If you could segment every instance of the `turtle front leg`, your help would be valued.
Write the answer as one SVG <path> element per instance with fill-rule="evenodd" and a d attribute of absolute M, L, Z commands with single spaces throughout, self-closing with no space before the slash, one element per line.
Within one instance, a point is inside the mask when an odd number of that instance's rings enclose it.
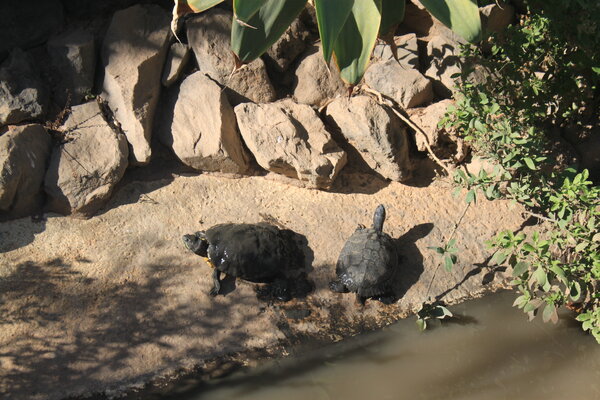
<path fill-rule="evenodd" d="M 214 297 L 218 295 L 220 290 L 220 279 L 221 271 L 216 268 L 214 268 L 212 276 L 213 282 L 213 288 L 210 290 L 209 295 Z"/>

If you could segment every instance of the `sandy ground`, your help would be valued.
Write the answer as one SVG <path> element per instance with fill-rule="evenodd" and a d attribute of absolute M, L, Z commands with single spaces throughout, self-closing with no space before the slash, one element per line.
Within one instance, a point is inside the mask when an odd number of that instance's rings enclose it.
<path fill-rule="evenodd" d="M 304 189 L 258 177 L 235 179 L 202 175 L 161 173 L 159 179 L 131 180 L 120 187 L 105 210 L 87 221 L 50 214 L 40 223 L 27 218 L 0 224 L 0 393 L 12 399 L 53 399 L 104 391 L 112 393 L 182 369 L 191 368 L 231 353 L 250 354 L 254 350 L 281 346 L 290 348 L 304 337 L 335 341 L 366 329 L 372 329 L 413 313 L 424 299 L 429 284 L 440 259 L 428 246 L 440 246 L 464 209 L 464 200 L 451 197 L 448 183 L 439 180 L 422 187 L 383 182 L 369 175 L 343 174 L 333 191 L 327 192 Z M 305 298 L 283 303 L 267 303 L 258 299 L 253 284 L 238 281 L 233 291 L 213 299 L 207 293 L 211 287 L 210 270 L 201 258 L 184 249 L 181 236 L 223 222 L 259 222 L 264 220 L 282 224 L 307 238 L 308 246 L 305 250 L 315 290 Z M 371 300 L 362 309 L 356 305 L 352 294 L 332 294 L 326 286 L 334 274 L 334 265 L 345 240 L 360 223 L 370 226 L 374 209 L 380 203 L 387 205 L 386 231 L 396 239 L 403 258 L 401 280 L 398 285 L 402 299 L 390 306 Z M 506 281 L 485 264 L 491 254 L 482 242 L 503 229 L 518 229 L 524 224 L 520 209 L 504 201 L 482 201 L 471 207 L 455 235 L 460 250 L 458 264 L 450 274 L 440 267 L 429 295 L 453 303 L 502 287 Z"/>

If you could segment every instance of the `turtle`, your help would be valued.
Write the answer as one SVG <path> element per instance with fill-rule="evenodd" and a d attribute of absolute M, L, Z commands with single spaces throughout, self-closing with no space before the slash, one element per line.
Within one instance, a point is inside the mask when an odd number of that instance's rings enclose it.
<path fill-rule="evenodd" d="M 274 293 L 280 300 L 289 300 L 290 296 L 287 283 L 304 266 L 304 254 L 298 246 L 295 240 L 295 232 L 266 223 L 251 224 L 239 223 L 226 223 L 216 225 L 206 230 L 182 236 L 185 246 L 194 253 L 205 258 L 209 265 L 214 268 L 212 277 L 213 286 L 209 293 L 212 297 L 218 295 L 221 287 L 221 273 L 252 282 L 274 283 Z"/>
<path fill-rule="evenodd" d="M 385 206 L 379 205 L 374 212 L 373 225 L 370 229 L 360 225 L 346 242 L 342 249 L 336 265 L 336 271 L 337 279 L 330 282 L 330 290 L 340 293 L 354 292 L 359 303 L 364 305 L 366 298 L 376 297 L 385 302 L 390 302 L 394 300 L 393 285 L 399 265 L 399 255 L 393 239 L 382 230 L 386 215 Z"/>

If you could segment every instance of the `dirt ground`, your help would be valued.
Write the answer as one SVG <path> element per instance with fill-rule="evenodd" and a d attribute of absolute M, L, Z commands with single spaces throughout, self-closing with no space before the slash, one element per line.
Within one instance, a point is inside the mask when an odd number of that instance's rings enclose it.
<path fill-rule="evenodd" d="M 384 182 L 372 176 L 355 173 L 342 173 L 334 189 L 328 192 L 303 189 L 257 176 L 238 179 L 192 174 L 172 174 L 162 171 L 156 176 L 137 179 L 134 174 L 120 187 L 102 213 L 86 221 L 50 214 L 40 222 L 27 218 L 0 224 L 0 393 L 12 399 L 57 399 L 106 391 L 110 394 L 179 371 L 234 353 L 251 356 L 255 350 L 272 348 L 291 349 L 305 337 L 333 341 L 369 329 L 373 329 L 414 313 L 423 300 L 441 258 L 427 246 L 442 245 L 465 207 L 464 198 L 452 198 L 449 182 L 440 181 L 413 186 Z M 306 237 L 305 252 L 315 290 L 306 297 L 284 303 L 259 301 L 253 284 L 238 281 L 225 296 L 209 297 L 211 271 L 202 259 L 185 249 L 180 236 L 223 222 L 276 222 Z M 330 293 L 327 284 L 334 275 L 334 266 L 342 246 L 359 223 L 370 225 L 376 205 L 385 204 L 388 216 L 384 228 L 396 240 L 403 259 L 399 288 L 402 299 L 389 306 L 370 299 L 363 308 L 357 306 L 353 295 Z M 460 259 L 451 273 L 439 268 L 428 296 L 441 296 L 449 305 L 506 286 L 502 274 L 485 264 L 491 254 L 482 242 L 502 230 L 523 227 L 522 210 L 507 202 L 478 200 L 468 211 L 456 233 Z"/>

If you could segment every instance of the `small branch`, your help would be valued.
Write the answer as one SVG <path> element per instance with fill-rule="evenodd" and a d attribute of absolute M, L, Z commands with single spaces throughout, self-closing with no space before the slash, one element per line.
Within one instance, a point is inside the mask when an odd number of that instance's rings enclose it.
<path fill-rule="evenodd" d="M 381 93 L 372 89 L 363 86 L 362 90 L 375 96 L 380 104 L 390 107 L 395 114 L 410 127 L 423 138 L 426 149 L 430 156 L 439 166 L 445 170 L 449 177 L 453 174 L 448 167 L 437 157 L 431 148 L 429 142 L 428 138 L 424 131 L 417 125 L 407 117 L 397 110 L 397 106 L 396 108 L 391 101 L 386 101 Z"/>
<path fill-rule="evenodd" d="M 533 217 L 543 220 L 554 223 L 558 223 L 558 221 L 557 220 L 546 217 L 540 214 L 533 213 L 529 211 L 525 210 L 524 209 L 523 213 L 527 214 Z"/>
<path fill-rule="evenodd" d="M 446 243 L 450 242 L 454 236 L 463 219 L 466 214 L 472 203 L 471 201 L 471 203 L 467 203 L 467 204 L 458 220 L 455 224 L 454 228 L 451 234 L 448 238 Z M 441 264 L 441 261 L 436 267 L 436 268 L 430 281 L 425 297 L 425 302 L 428 297 L 432 284 L 438 271 Z"/>

